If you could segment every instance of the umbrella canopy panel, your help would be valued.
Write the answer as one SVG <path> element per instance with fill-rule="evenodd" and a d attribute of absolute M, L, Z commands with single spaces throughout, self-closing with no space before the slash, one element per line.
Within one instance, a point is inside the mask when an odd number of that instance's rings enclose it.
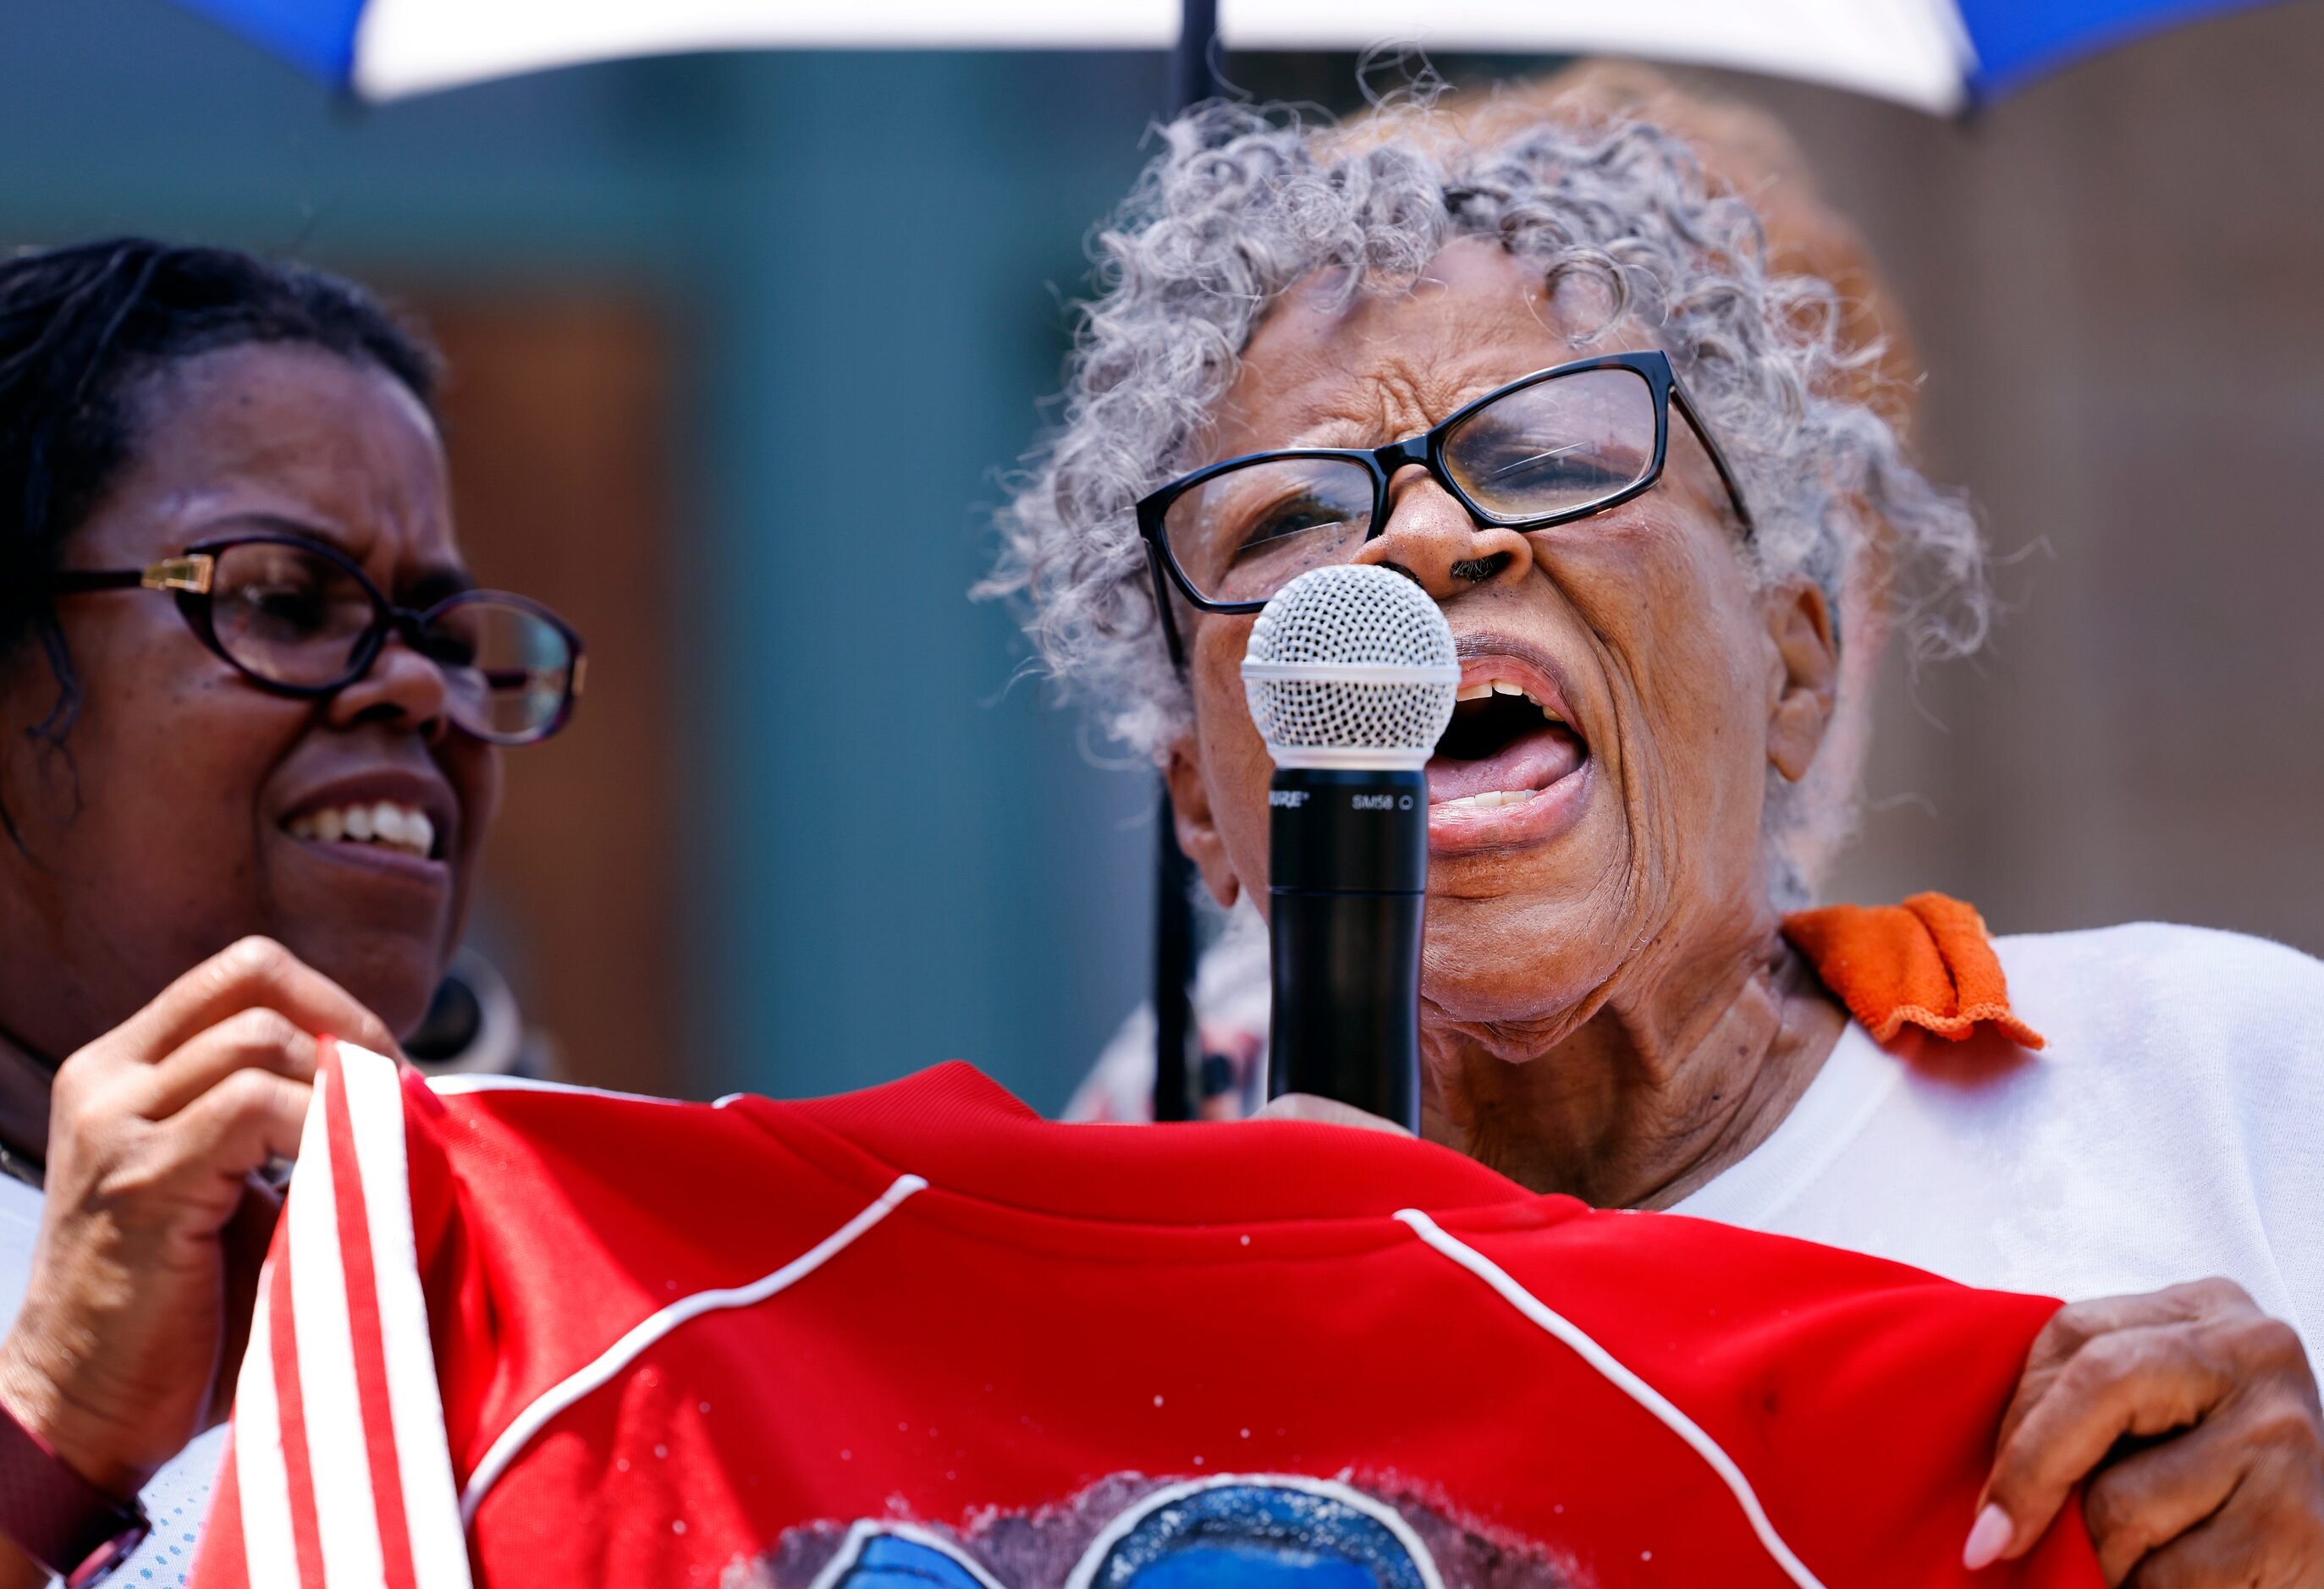
<path fill-rule="evenodd" d="M 1615 6 L 1600 0 L 1218 0 L 1219 38 L 1231 50 L 1348 50 L 1395 41 L 1438 50 L 1622 55 L 1805 78 L 1948 115 L 2078 57 L 2157 29 L 2257 4 L 2260 0 L 1631 0 Z M 1181 31 L 1181 0 L 867 0 L 816 5 L 799 0 L 180 0 L 335 83 L 381 100 L 541 69 L 632 55 L 771 47 L 1168 49 Z"/>
<path fill-rule="evenodd" d="M 184 4 L 367 99 L 385 100 L 550 68 L 633 56 L 762 48 L 989 48 L 1168 49 L 1179 32 L 1180 0 L 853 0 L 836 5 L 791 0 L 180 0 Z"/>
<path fill-rule="evenodd" d="M 350 83 L 355 67 L 356 39 L 365 0 L 180 0 L 186 8 L 206 15 L 330 82 L 343 87 Z"/>
<path fill-rule="evenodd" d="M 1974 43 L 1978 66 L 1971 87 L 1981 96 L 2006 92 L 2052 69 L 2146 34 L 2231 11 L 2251 9 L 2266 0 L 1957 0 L 1967 32 Z"/>
<path fill-rule="evenodd" d="M 844 4 L 809 4 L 797 0 L 369 0 L 356 33 L 352 85 L 367 97 L 388 98 L 547 67 L 632 55 L 750 48 L 1011 48 L 1167 49 L 1178 34 L 1179 0 L 848 0 Z"/>

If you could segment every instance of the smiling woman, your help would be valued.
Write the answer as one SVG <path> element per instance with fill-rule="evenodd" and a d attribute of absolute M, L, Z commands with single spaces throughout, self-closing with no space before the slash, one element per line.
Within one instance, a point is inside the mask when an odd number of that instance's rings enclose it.
<path fill-rule="evenodd" d="M 1101 295 L 1088 306 L 1056 432 L 1006 510 L 999 589 L 1019 596 L 1041 653 L 1168 780 L 1182 847 L 1222 906 L 1268 899 L 1269 761 L 1238 674 L 1260 603 L 1305 567 L 1371 563 L 1410 577 L 1442 607 L 1462 662 L 1461 702 L 1428 768 L 1430 856 L 1422 977 L 1423 1132 L 1534 1190 L 1720 1219 L 1872 1252 L 1969 1283 L 2068 1297 L 2027 1363 L 1978 1516 L 1959 1519 L 1969 1568 L 2028 1551 L 2076 1493 L 2111 1582 L 2310 1584 L 2324 1566 L 2324 1418 L 2299 1327 L 2324 1328 L 2324 1255 L 2312 1213 L 2324 1190 L 2324 966 L 2255 940 L 2153 926 L 1991 941 L 1974 910 L 1931 894 L 1886 908 L 1802 910 L 1849 816 L 1873 661 L 1892 628 L 1936 653 L 1972 648 L 1987 616 L 1979 537 L 1965 505 L 1912 465 L 1875 376 L 1885 361 L 1838 280 L 1776 251 L 1803 234 L 1796 174 L 1672 131 L 1716 118 L 1687 103 L 1552 105 L 1520 92 L 1465 113 L 1404 104 L 1342 130 L 1246 106 L 1208 106 L 1175 124 L 1130 206 L 1101 236 Z M 1751 199 L 1791 210 L 1775 233 Z"/>
<path fill-rule="evenodd" d="M 460 938 L 482 844 L 500 796 L 499 746 L 535 742 L 564 725 L 580 685 L 580 640 L 556 615 L 521 597 L 475 589 L 454 534 L 429 348 L 353 283 L 226 252 L 121 239 L 0 262 L 0 1308 L 15 1315 L 0 1351 L 0 1536 L 1 1584 L 98 1565 L 136 1544 L 135 1494 L 177 1457 L 152 1495 L 172 1503 L 180 1535 L 197 1522 L 213 1448 L 180 1449 L 222 1417 L 277 1199 L 259 1171 L 295 1152 L 320 1033 L 387 1051 L 421 1022 Z M 148 1572 L 181 1571 L 189 1554 L 174 1536 L 141 1558 Z"/>

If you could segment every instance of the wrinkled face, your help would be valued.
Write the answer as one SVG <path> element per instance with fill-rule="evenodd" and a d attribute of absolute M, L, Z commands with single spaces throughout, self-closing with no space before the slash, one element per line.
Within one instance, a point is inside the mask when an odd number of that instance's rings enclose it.
<path fill-rule="evenodd" d="M 1831 699 L 1831 642 L 1821 597 L 1799 583 L 1757 590 L 1741 554 L 1740 528 L 1710 457 L 1673 408 L 1666 472 L 1655 490 L 1601 514 L 1531 534 L 1480 526 L 1420 468 L 1397 474 L 1389 525 L 1358 560 L 1401 566 L 1438 598 L 1459 645 L 1465 699 L 1429 767 L 1431 858 L 1424 995 L 1435 1026 L 1521 1034 L 1528 1054 L 1584 1019 L 1631 978 L 1705 977 L 1769 926 L 1758 838 L 1768 765 L 1796 779 L 1812 761 Z M 1313 284 L 1291 291 L 1254 336 L 1211 440 L 1212 458 L 1289 446 L 1372 447 L 1425 429 L 1469 401 L 1524 374 L 1584 356 L 1654 345 L 1635 324 L 1607 326 L 1596 289 L 1545 289 L 1540 274 L 1487 242 L 1448 246 L 1411 291 L 1333 306 Z M 1269 760 L 1249 716 L 1238 672 L 1252 620 L 1194 613 L 1185 606 L 1197 728 L 1173 750 L 1172 781 L 1189 850 L 1222 897 L 1266 887 Z"/>
<path fill-rule="evenodd" d="M 34 644 L 0 663 L 0 788 L 23 842 L 0 844 L 0 1027 L 56 1059 L 125 1017 L 199 960 L 244 934 L 268 933 L 352 992 L 400 1033 L 417 1024 L 458 939 L 481 841 L 499 795 L 497 753 L 448 726 L 442 675 L 400 639 L 392 639 L 366 675 L 323 703 L 264 692 L 198 642 L 170 596 L 143 590 L 60 595 L 56 607 L 86 696 L 60 755 L 27 738 L 53 705 L 55 687 Z M 468 582 L 451 528 L 445 457 L 432 422 L 410 393 L 387 373 L 307 346 L 245 344 L 180 361 L 143 382 L 133 400 L 132 456 L 63 550 L 66 568 L 138 569 L 203 539 L 253 529 L 290 529 L 341 548 L 398 604 L 423 607 Z M 377 834 L 383 804 L 394 842 Z"/>

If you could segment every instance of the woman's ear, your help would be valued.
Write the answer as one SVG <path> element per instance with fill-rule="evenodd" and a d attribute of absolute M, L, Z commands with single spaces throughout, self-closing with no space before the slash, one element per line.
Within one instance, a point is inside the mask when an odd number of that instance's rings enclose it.
<path fill-rule="evenodd" d="M 1839 651 L 1825 596 L 1811 580 L 1788 579 L 1768 593 L 1765 611 L 1774 654 L 1770 667 L 1768 759 L 1787 781 L 1797 783 L 1808 775 L 1829 729 L 1836 702 L 1839 671 Z"/>
<path fill-rule="evenodd" d="M 1231 908 L 1240 897 L 1240 882 L 1229 859 L 1224 843 L 1215 823 L 1210 794 L 1202 770 L 1200 748 L 1191 731 L 1174 739 L 1163 755 L 1163 775 L 1171 796 L 1176 837 L 1180 849 L 1200 872 L 1214 900 L 1223 908 Z"/>

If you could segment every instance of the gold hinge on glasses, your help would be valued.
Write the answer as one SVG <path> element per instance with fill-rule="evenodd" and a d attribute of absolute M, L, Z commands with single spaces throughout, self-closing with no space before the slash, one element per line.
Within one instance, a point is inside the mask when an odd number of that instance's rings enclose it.
<path fill-rule="evenodd" d="M 164 559 L 151 565 L 143 571 L 140 583 L 146 589 L 209 593 L 217 560 L 208 554 L 192 554 L 186 556 Z"/>

